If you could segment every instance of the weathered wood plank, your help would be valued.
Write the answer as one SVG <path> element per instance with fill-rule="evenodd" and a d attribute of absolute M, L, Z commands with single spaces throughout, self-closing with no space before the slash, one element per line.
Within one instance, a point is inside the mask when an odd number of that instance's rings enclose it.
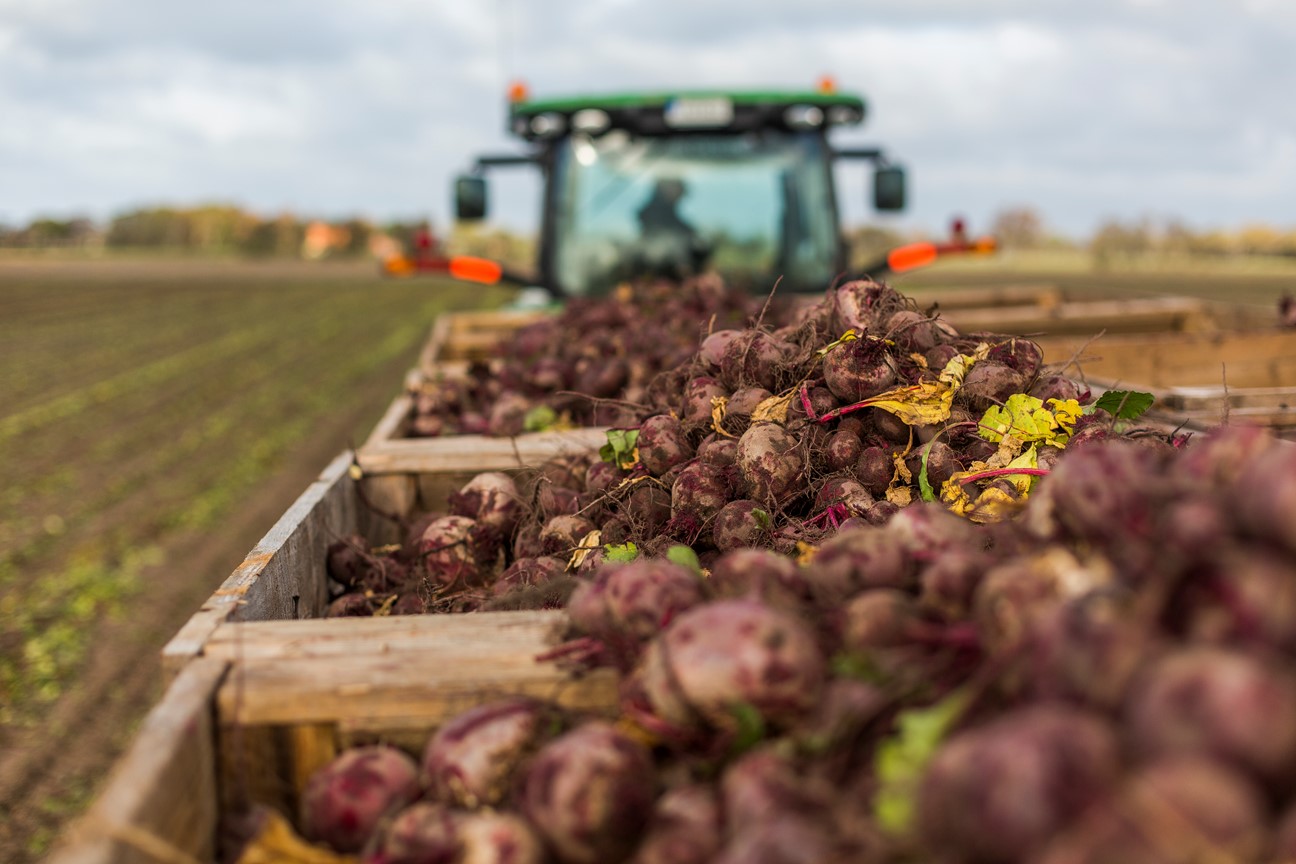
<path fill-rule="evenodd" d="M 558 455 L 587 452 L 606 444 L 606 429 L 594 427 L 556 432 L 529 433 L 510 438 L 497 438 L 485 436 L 448 436 L 440 438 L 390 440 L 363 448 L 358 454 L 359 463 L 366 474 L 507 470 L 537 466 Z"/>
<path fill-rule="evenodd" d="M 1145 389 L 1195 386 L 1216 387 L 1227 383 L 1230 388 L 1283 387 L 1296 385 L 1296 332 L 1274 329 L 1265 330 L 1125 335 L 1041 337 L 1035 340 L 1041 345 L 1047 363 L 1064 364 L 1081 351 L 1080 364 L 1086 375 L 1141 386 Z"/>
<path fill-rule="evenodd" d="M 1203 301 L 1186 298 L 1169 297 L 1141 300 L 1122 300 L 1071 302 L 1044 309 L 1034 304 L 987 308 L 952 309 L 941 315 L 962 332 L 984 331 L 1023 335 L 1046 334 L 1095 334 L 1105 330 L 1109 333 L 1154 332 L 1215 329 L 1206 305 Z"/>
<path fill-rule="evenodd" d="M 115 766 L 97 800 L 65 836 L 65 845 L 49 859 L 52 864 L 128 864 L 141 861 L 190 860 L 204 862 L 213 860 L 218 813 L 214 715 L 216 692 L 229 667 L 224 660 L 200 659 L 187 665 L 145 719 L 130 748 Z"/>

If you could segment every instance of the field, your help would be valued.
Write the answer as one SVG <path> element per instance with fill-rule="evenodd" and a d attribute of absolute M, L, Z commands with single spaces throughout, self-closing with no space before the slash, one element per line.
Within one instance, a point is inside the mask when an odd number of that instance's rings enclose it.
<path fill-rule="evenodd" d="M 50 262 L 0 259 L 0 549 L 0 861 L 21 862 L 39 858 L 67 816 L 80 810 L 158 689 L 158 650 L 333 455 L 364 436 L 396 393 L 438 311 L 500 301 L 505 295 L 429 280 L 383 281 L 369 264 L 320 266 L 202 262 Z"/>
<path fill-rule="evenodd" d="M 184 261 L 75 262 L 0 258 L 0 608 L 0 861 L 25 862 L 39 858 L 67 819 L 81 810 L 158 689 L 157 651 L 333 455 L 364 436 L 396 393 L 435 315 L 442 310 L 497 304 L 508 294 L 432 281 L 383 282 L 369 266 Z M 1271 308 L 1282 293 L 1296 290 L 1296 269 L 1142 266 L 1119 272 L 1093 272 L 1083 260 L 1003 257 L 982 262 L 956 261 L 895 280 L 902 290 L 938 290 L 985 284 L 1052 284 L 1082 295 L 1184 294 Z"/>

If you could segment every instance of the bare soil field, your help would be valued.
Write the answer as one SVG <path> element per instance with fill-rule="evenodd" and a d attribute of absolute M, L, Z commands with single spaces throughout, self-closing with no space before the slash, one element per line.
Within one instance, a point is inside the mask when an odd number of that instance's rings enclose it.
<path fill-rule="evenodd" d="M 434 280 L 385 281 L 372 265 L 184 261 L 64 261 L 0 259 L 0 663 L 0 861 L 25 862 L 41 858 L 67 820 L 82 810 L 160 688 L 159 649 L 334 455 L 364 437 L 397 392 L 438 311 L 500 302 L 506 295 Z"/>

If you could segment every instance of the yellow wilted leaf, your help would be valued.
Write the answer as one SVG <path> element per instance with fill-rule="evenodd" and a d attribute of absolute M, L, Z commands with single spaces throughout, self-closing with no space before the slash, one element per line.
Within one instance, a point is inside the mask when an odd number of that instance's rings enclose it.
<path fill-rule="evenodd" d="M 601 536 L 601 531 L 596 529 L 584 536 L 572 554 L 566 567 L 567 571 L 576 571 L 591 553 L 602 545 Z"/>
<path fill-rule="evenodd" d="M 818 547 L 804 541 L 798 540 L 796 544 L 797 554 L 796 560 L 798 564 L 805 565 L 810 563 L 814 558 L 818 551 Z"/>
<path fill-rule="evenodd" d="M 358 864 L 360 858 L 339 854 L 326 848 L 309 844 L 295 833 L 285 818 L 276 811 L 267 809 L 266 823 L 244 850 L 237 860 L 237 864 Z"/>
<path fill-rule="evenodd" d="M 796 389 L 782 396 L 772 396 L 760 402 L 752 413 L 751 418 L 751 423 L 764 422 L 773 422 L 785 425 L 792 400 L 796 394 Z"/>
<path fill-rule="evenodd" d="M 988 345 L 982 344 L 971 355 L 959 355 L 951 359 L 942 370 L 936 382 L 925 382 L 893 389 L 863 401 L 858 404 L 882 409 L 897 416 L 909 426 L 935 425 L 948 419 L 954 395 L 962 384 L 968 370 L 977 362 L 985 357 L 989 349 Z"/>
<path fill-rule="evenodd" d="M 912 503 L 913 495 L 911 487 L 905 486 L 893 486 L 887 489 L 886 496 L 887 501 L 900 507 L 905 507 Z"/>
<path fill-rule="evenodd" d="M 974 500 L 968 490 L 967 480 L 989 471 L 1000 470 L 993 457 L 989 462 L 976 462 L 967 470 L 953 474 L 942 486 L 940 498 L 951 510 L 975 522 L 982 523 L 1000 521 L 1022 506 L 1034 481 L 1034 477 L 1026 473 L 1006 473 L 986 479 L 1005 480 L 1018 491 L 1015 496 L 1000 488 L 993 486 L 980 491 Z M 1038 465 L 1036 447 L 1032 446 L 1007 464 L 1002 469 L 1035 469 Z"/>
<path fill-rule="evenodd" d="M 722 396 L 717 396 L 711 398 L 711 407 L 712 427 L 715 432 L 725 437 L 731 438 L 736 437 L 723 428 L 723 421 L 727 408 L 728 397 Z"/>

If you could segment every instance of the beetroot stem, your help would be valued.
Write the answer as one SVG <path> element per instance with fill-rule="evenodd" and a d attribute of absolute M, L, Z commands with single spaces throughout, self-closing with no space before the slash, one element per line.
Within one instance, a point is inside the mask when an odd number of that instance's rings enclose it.
<path fill-rule="evenodd" d="M 960 479 L 960 485 L 965 485 L 972 482 L 1001 476 L 1016 475 L 1045 476 L 1050 473 L 1048 469 L 1032 468 L 999 468 L 976 473 Z"/>

